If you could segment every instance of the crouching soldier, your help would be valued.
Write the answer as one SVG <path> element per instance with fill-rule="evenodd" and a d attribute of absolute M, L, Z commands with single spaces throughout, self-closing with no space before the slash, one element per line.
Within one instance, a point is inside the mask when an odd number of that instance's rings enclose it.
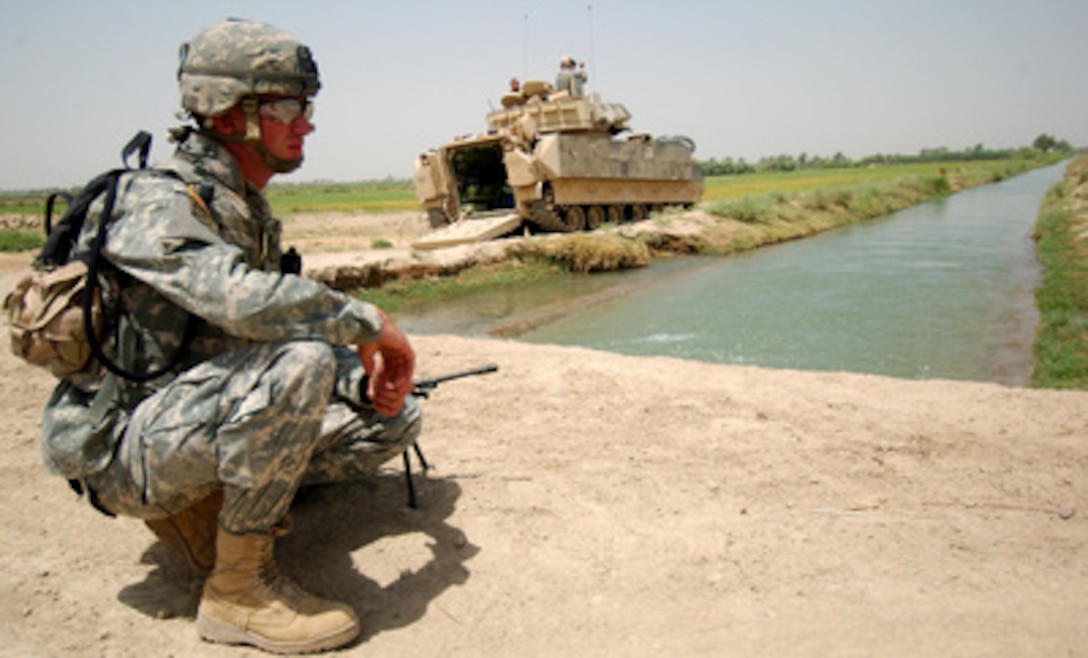
<path fill-rule="evenodd" d="M 102 512 L 139 518 L 181 551 L 193 567 L 206 573 L 196 625 L 201 637 L 214 642 L 250 644 L 272 652 L 315 652 L 343 646 L 359 634 L 359 621 L 352 607 L 307 593 L 275 570 L 273 544 L 286 528 L 285 518 L 299 486 L 365 477 L 414 443 L 422 418 L 411 392 L 415 355 L 405 335 L 380 309 L 297 275 L 281 271 L 280 225 L 260 192 L 274 175 L 299 168 L 320 81 L 310 50 L 292 36 L 266 24 L 232 20 L 205 29 L 181 47 L 178 75 L 182 107 L 192 122 L 173 131 L 177 151 L 165 165 L 122 175 L 112 216 L 103 218 L 101 200 L 90 209 L 73 258 L 85 256 L 103 223 L 108 229 L 101 252 L 103 288 L 111 297 L 105 347 L 127 371 L 147 373 L 167 366 L 165 373 L 145 382 L 104 371 L 95 358 L 81 372 L 61 379 L 43 413 L 43 453 L 48 469 L 72 481 Z"/>

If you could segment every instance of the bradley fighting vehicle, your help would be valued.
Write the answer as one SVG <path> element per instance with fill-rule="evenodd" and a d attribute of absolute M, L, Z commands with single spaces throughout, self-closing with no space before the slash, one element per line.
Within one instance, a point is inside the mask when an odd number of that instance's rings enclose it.
<path fill-rule="evenodd" d="M 686 137 L 653 138 L 644 134 L 628 134 L 630 114 L 622 104 L 602 102 L 598 94 L 574 95 L 568 90 L 555 91 L 547 81 L 532 80 L 502 97 L 502 107 L 487 114 L 488 132 L 461 137 L 417 157 L 413 181 L 415 193 L 435 227 L 445 227 L 413 245 L 425 249 L 481 240 L 507 234 L 524 225 L 531 231 L 571 232 L 595 228 L 601 224 L 641 219 L 667 205 L 690 206 L 699 200 L 703 191 L 702 175 L 692 156 L 695 144 Z"/>

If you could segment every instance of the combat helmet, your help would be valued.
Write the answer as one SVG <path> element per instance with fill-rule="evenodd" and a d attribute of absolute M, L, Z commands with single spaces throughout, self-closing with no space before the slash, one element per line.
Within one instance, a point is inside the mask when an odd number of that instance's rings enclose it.
<path fill-rule="evenodd" d="M 273 157 L 262 144 L 258 111 L 258 95 L 271 95 L 302 98 L 309 98 L 316 95 L 321 86 L 317 66 L 308 47 L 289 34 L 269 24 L 238 19 L 230 19 L 204 29 L 180 47 L 177 75 L 181 94 L 181 106 L 200 126 L 201 131 L 222 140 L 249 143 L 274 170 L 283 173 L 297 169 L 302 159 L 284 160 Z M 246 113 L 246 130 L 244 135 L 225 135 L 215 130 L 209 118 L 224 114 L 240 103 Z"/>
<path fill-rule="evenodd" d="M 205 29 L 180 47 L 178 75 L 182 107 L 194 115 L 205 117 L 217 116 L 226 112 L 245 97 L 266 94 L 302 97 L 314 97 L 320 88 L 318 70 L 309 48 L 291 35 L 268 24 L 237 19 L 230 19 Z"/>

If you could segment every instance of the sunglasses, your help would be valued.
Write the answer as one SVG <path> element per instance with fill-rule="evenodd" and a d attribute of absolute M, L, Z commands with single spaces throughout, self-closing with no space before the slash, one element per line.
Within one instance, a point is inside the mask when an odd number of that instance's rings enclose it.
<path fill-rule="evenodd" d="M 282 98 L 273 100 L 263 100 L 258 103 L 258 110 L 261 116 L 289 125 L 303 115 L 308 122 L 313 114 L 313 104 L 309 99 L 293 98 Z"/>

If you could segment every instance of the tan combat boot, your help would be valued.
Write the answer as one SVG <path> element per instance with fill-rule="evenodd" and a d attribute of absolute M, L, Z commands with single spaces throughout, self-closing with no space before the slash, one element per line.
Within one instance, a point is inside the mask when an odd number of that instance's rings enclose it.
<path fill-rule="evenodd" d="M 209 575 L 215 563 L 215 546 L 218 523 L 218 514 L 222 504 L 223 494 L 220 489 L 184 511 L 164 519 L 148 520 L 144 522 L 157 537 L 175 548 L 185 560 L 195 578 L 202 580 Z"/>
<path fill-rule="evenodd" d="M 197 629 L 204 640 L 232 644 L 247 644 L 275 653 L 310 653 L 341 647 L 355 638 L 360 630 L 358 618 L 351 606 L 322 599 L 306 592 L 276 571 L 272 556 L 275 537 L 274 533 L 235 535 L 220 527 L 216 544 L 217 554 L 214 569 L 205 584 L 197 618 Z"/>

